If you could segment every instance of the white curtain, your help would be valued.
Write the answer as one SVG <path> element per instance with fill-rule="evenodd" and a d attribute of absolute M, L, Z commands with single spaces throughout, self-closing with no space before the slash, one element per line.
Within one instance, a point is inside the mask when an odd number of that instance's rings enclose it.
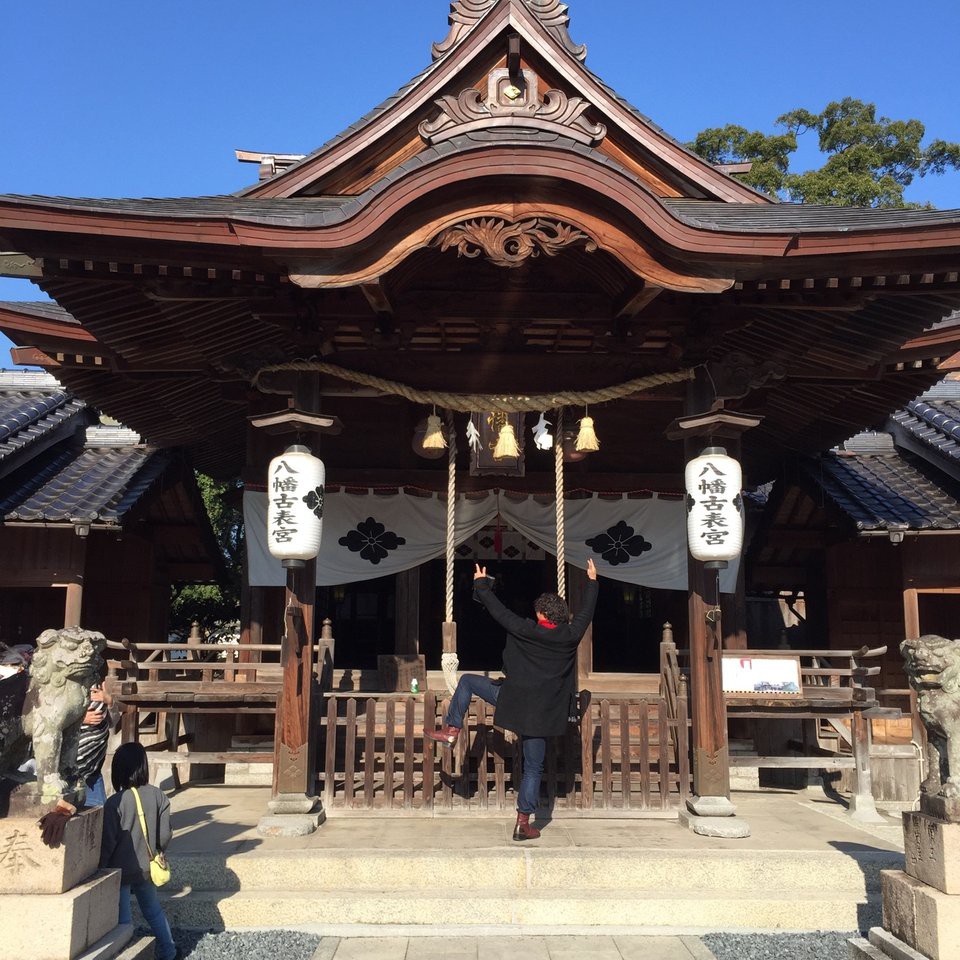
<path fill-rule="evenodd" d="M 323 537 L 317 561 L 317 586 L 334 586 L 377 578 L 404 571 L 445 555 L 446 543 L 446 503 L 435 494 L 421 497 L 401 492 L 392 494 L 332 492 L 325 496 Z M 248 490 L 244 492 L 244 514 L 250 586 L 281 586 L 287 582 L 280 561 L 270 556 L 266 534 L 267 493 Z M 460 545 L 496 518 L 498 500 L 493 492 L 479 498 L 458 497 L 456 511 L 456 544 Z"/>
<path fill-rule="evenodd" d="M 445 555 L 447 505 L 438 495 L 416 496 L 403 492 L 387 494 L 335 492 L 325 497 L 323 538 L 317 562 L 317 586 L 334 586 L 396 574 Z M 602 576 L 645 587 L 678 590 L 687 590 L 686 516 L 683 501 L 653 497 L 642 499 L 596 495 L 565 502 L 565 549 L 568 562 L 582 569 L 592 557 Z M 464 543 L 500 514 L 505 523 L 553 557 L 557 552 L 554 502 L 492 492 L 480 497 L 458 497 L 456 516 L 456 545 Z M 283 586 L 286 581 L 280 562 L 269 554 L 266 533 L 267 492 L 245 491 L 244 504 L 249 581 L 252 586 Z M 738 564 L 734 561 L 720 576 L 721 592 L 731 593 L 735 588 Z"/>
<path fill-rule="evenodd" d="M 656 496 L 640 499 L 593 494 L 588 498 L 565 501 L 565 549 L 567 562 L 583 569 L 588 559 L 593 559 L 601 576 L 646 587 L 676 590 L 687 590 L 687 551 L 685 506 L 683 500 L 663 499 Z M 550 554 L 556 556 L 556 529 L 555 506 L 553 502 L 541 502 L 531 497 L 517 499 L 500 495 L 500 512 L 505 522 Z M 734 562 L 720 575 L 721 592 L 730 593 L 735 590 L 738 562 Z"/>

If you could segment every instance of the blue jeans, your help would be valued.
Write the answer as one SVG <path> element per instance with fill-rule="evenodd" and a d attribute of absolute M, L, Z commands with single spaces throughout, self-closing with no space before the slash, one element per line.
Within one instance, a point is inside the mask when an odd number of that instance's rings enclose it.
<path fill-rule="evenodd" d="M 147 880 L 141 883 L 121 886 L 120 897 L 119 924 L 128 924 L 132 922 L 130 892 L 136 896 L 140 909 L 156 940 L 156 960 L 174 960 L 177 949 L 172 937 L 170 927 L 158 898 L 157 889 L 151 881 Z"/>
<path fill-rule="evenodd" d="M 88 807 L 95 807 L 104 806 L 106 801 L 105 786 L 104 780 L 102 774 L 98 774 L 97 778 L 92 783 L 87 785 L 85 804 Z"/>
<path fill-rule="evenodd" d="M 519 812 L 533 815 L 537 810 L 546 750 L 546 739 L 541 737 L 528 737 L 522 736 L 523 772 L 518 797 L 517 808 Z M 459 681 L 445 718 L 445 724 L 462 729 L 472 696 L 477 696 L 493 706 L 497 703 L 501 688 L 486 677 L 465 674 Z"/>

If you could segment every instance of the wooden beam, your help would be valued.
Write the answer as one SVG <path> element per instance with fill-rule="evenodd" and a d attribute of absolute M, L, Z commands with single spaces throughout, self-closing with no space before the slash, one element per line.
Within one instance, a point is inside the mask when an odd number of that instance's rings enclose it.
<path fill-rule="evenodd" d="M 640 290 L 629 293 L 621 303 L 615 305 L 614 312 L 615 317 L 619 319 L 630 319 L 637 316 L 659 296 L 664 292 L 664 288 L 644 282 Z"/>
<path fill-rule="evenodd" d="M 367 301 L 373 311 L 377 314 L 393 315 L 394 311 L 387 293 L 380 278 L 376 280 L 361 284 L 360 289 Z"/>

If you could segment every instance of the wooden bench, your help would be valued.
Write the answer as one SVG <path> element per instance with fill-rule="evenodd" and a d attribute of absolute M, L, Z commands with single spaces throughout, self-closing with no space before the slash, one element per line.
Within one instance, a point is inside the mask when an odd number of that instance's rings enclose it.
<path fill-rule="evenodd" d="M 850 810 L 873 810 L 870 756 L 872 741 L 871 720 L 876 719 L 899 719 L 902 715 L 900 708 L 880 706 L 876 691 L 867 681 L 880 675 L 882 669 L 875 662 L 886 653 L 887 647 L 864 647 L 854 650 L 764 649 L 724 650 L 723 657 L 768 657 L 801 658 L 802 695 L 790 697 L 759 693 L 726 696 L 727 719 L 760 719 L 813 721 L 828 724 L 851 749 L 850 755 L 822 748 L 819 736 L 796 746 L 808 750 L 807 756 L 776 756 L 730 755 L 730 767 L 797 769 L 852 770 L 854 787 Z M 678 661 L 689 660 L 689 651 L 681 650 L 676 652 Z M 683 667 L 680 675 L 689 676 L 689 667 Z"/>
<path fill-rule="evenodd" d="M 142 715 L 153 712 L 158 716 L 158 742 L 146 748 L 152 764 L 171 764 L 175 784 L 179 786 L 178 764 L 221 764 L 229 762 L 272 762 L 273 755 L 232 749 L 223 751 L 181 750 L 194 740 L 180 731 L 182 715 L 229 716 L 248 714 L 274 714 L 282 687 L 282 674 L 279 662 L 280 645 L 205 643 L 194 637 L 186 643 L 172 644 L 141 643 L 127 639 L 108 642 L 108 689 L 121 709 L 122 742 L 140 739 Z M 185 654 L 185 659 L 170 659 L 175 654 Z M 272 662 L 263 662 L 265 656 L 276 659 Z"/>

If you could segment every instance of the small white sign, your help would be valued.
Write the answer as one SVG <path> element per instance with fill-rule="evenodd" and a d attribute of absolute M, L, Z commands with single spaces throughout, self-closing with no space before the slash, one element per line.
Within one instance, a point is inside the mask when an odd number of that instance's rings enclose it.
<path fill-rule="evenodd" d="M 723 690 L 725 694 L 782 697 L 797 697 L 802 695 L 802 677 L 799 657 L 750 656 L 745 650 L 742 654 L 732 653 L 725 654 L 722 661 Z"/>

